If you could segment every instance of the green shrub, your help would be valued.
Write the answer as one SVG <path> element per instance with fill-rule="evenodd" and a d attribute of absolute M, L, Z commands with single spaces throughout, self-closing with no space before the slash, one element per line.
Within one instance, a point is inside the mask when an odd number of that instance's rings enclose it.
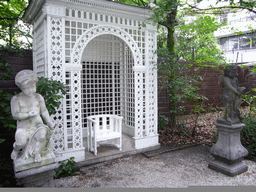
<path fill-rule="evenodd" d="M 16 128 L 16 121 L 12 118 L 10 105 L 10 101 L 13 95 L 3 91 L 4 90 L 0 89 L 0 116 L 1 126 L 5 127 L 4 128 L 4 129 L 11 130 Z"/>
<path fill-rule="evenodd" d="M 44 77 L 40 77 L 38 78 L 37 87 L 37 92 L 43 96 L 45 100 L 46 106 L 47 109 L 50 115 L 55 114 L 56 112 L 56 110 L 59 106 L 61 104 L 59 100 L 66 94 L 67 90 L 67 86 L 60 82 L 55 80 L 49 79 Z"/>
<path fill-rule="evenodd" d="M 6 129 L 3 131 L 7 132 L 6 131 L 10 133 L 14 138 L 14 134 L 16 127 L 16 122 L 12 117 L 10 103 L 11 99 L 13 96 L 14 95 L 7 92 L 2 89 L 0 89 L 0 125 L 2 129 Z M 1 74 L 0 77 L 0 81 L 5 80 L 10 80 L 12 73 L 13 75 L 13 70 L 9 67 L 7 62 L 4 60 L 0 59 L 0 70 Z M 2 141 L 1 139 L 2 143 L 4 141 L 1 137 Z"/>
<path fill-rule="evenodd" d="M 55 170 L 55 175 L 53 176 L 57 179 L 63 177 L 71 176 L 77 174 L 79 170 L 80 169 L 76 167 L 76 162 L 74 161 L 74 157 L 71 157 L 71 158 L 61 161 L 57 162 L 61 165 Z"/>
<path fill-rule="evenodd" d="M 252 115 L 248 115 L 243 119 L 243 123 L 246 125 L 241 132 L 241 142 L 244 147 L 248 150 L 249 154 L 248 158 L 251 159 L 256 160 L 256 118 L 255 114 L 250 114 Z"/>
<path fill-rule="evenodd" d="M 168 122 L 168 117 L 167 117 L 164 115 L 159 115 L 158 118 L 158 128 L 161 129 L 165 130 L 166 123 Z"/>

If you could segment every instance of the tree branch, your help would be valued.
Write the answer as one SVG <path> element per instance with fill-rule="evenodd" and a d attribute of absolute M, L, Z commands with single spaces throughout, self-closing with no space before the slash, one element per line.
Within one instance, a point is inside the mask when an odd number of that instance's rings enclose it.
<path fill-rule="evenodd" d="M 142 0 L 137 1 L 133 0 L 131 0 L 131 1 L 139 6 L 144 5 L 142 6 L 146 6 L 145 2 Z"/>
<path fill-rule="evenodd" d="M 191 5 L 187 3 L 185 4 L 188 5 L 190 8 L 198 10 L 200 12 L 208 11 L 212 10 L 225 9 L 238 9 L 247 10 L 256 14 L 256 10 L 253 10 L 253 8 L 241 6 L 239 5 L 233 5 L 225 6 L 213 7 L 202 9 L 195 6 Z"/>
<path fill-rule="evenodd" d="M 14 18 L 6 17 L 0 17 L 0 20 L 16 20 L 16 21 L 20 18 L 18 17 L 12 17 Z"/>

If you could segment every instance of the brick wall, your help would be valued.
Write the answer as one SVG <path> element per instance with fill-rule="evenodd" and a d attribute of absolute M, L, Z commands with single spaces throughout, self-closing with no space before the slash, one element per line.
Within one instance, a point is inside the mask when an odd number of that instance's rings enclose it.
<path fill-rule="evenodd" d="M 197 85 L 200 89 L 198 93 L 203 95 L 209 99 L 205 102 L 206 109 L 207 108 L 208 109 L 212 107 L 214 108 L 219 107 L 224 107 L 224 106 L 220 101 L 220 97 L 224 90 L 224 85 L 220 84 L 218 81 L 219 76 L 221 75 L 221 71 L 208 67 L 201 68 L 199 71 L 195 72 L 193 67 L 189 70 L 184 73 L 187 75 L 198 75 L 202 76 L 203 81 L 199 84 Z M 238 68 L 238 75 L 237 77 L 239 81 L 239 85 L 242 86 L 246 87 L 246 90 L 243 92 L 244 94 L 250 92 L 251 88 L 255 88 L 256 86 L 256 76 L 250 74 L 249 69 L 243 69 L 239 67 Z M 164 115 L 168 116 L 168 98 L 167 91 L 161 87 L 161 83 L 159 83 L 158 90 L 158 99 L 159 115 Z M 182 115 L 187 115 L 192 113 L 190 110 L 194 108 L 193 103 L 187 102 L 185 102 L 185 103 L 181 105 L 185 107 L 185 113 Z M 186 64 L 190 62 L 180 62 Z"/>

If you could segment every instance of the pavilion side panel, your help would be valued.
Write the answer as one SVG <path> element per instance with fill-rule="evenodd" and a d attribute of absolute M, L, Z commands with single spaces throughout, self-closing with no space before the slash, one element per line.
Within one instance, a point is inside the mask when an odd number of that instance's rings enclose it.
<path fill-rule="evenodd" d="M 54 121 L 59 125 L 55 129 L 53 137 L 53 141 L 54 149 L 56 153 L 58 161 L 74 157 L 76 161 L 84 160 L 84 150 L 82 138 L 81 124 L 80 105 L 80 69 L 73 68 L 67 71 L 66 72 L 65 57 L 65 19 L 60 17 L 47 16 L 47 34 L 49 34 L 47 37 L 47 47 L 48 77 L 61 82 L 65 83 L 69 88 L 65 99 L 61 100 L 61 103 L 55 115 L 52 116 Z M 60 11 L 63 15 L 64 8 Z M 71 77 L 72 81 L 69 81 Z M 67 117 L 70 116 L 70 119 Z M 68 122 L 71 121 L 71 124 Z"/>
<path fill-rule="evenodd" d="M 44 15 L 42 12 L 39 18 L 33 25 L 33 70 L 37 75 L 39 77 L 44 76 L 42 77 L 46 77 L 47 69 L 47 64 L 46 59 L 47 55 L 46 52 L 47 44 L 46 46 L 47 40 L 46 42 L 47 26 L 45 18 L 44 20 Z"/>
<path fill-rule="evenodd" d="M 148 71 L 148 85 L 149 83 L 148 92 L 148 98 L 149 104 L 148 102 L 149 110 L 149 130 L 148 135 L 154 137 L 155 137 L 155 142 L 159 143 L 158 142 L 158 116 L 157 112 L 158 107 L 157 88 L 157 57 L 155 52 L 157 48 L 156 41 L 157 43 L 157 34 L 154 32 L 149 32 L 148 35 L 148 40 L 149 44 L 148 49 L 148 60 L 149 58 L 148 66 L 149 64 Z"/>
<path fill-rule="evenodd" d="M 159 139 L 157 127 L 157 76 L 156 57 L 155 53 L 156 49 L 156 34 L 153 30 L 152 32 L 146 30 L 144 38 L 145 38 L 145 47 L 143 51 L 142 49 L 142 54 L 145 53 L 142 57 L 143 59 L 143 65 L 139 66 L 135 66 L 134 71 L 135 69 L 135 138 L 134 136 L 135 142 L 135 148 L 138 149 L 156 146 L 160 145 L 159 144 Z"/>
<path fill-rule="evenodd" d="M 47 33 L 46 38 L 47 40 L 46 47 L 47 45 L 46 52 L 47 57 L 46 61 L 47 65 L 48 65 L 46 73 L 47 74 L 46 78 L 51 78 L 58 81 L 63 82 L 63 54 L 64 56 L 63 49 L 63 20 L 62 18 L 47 16 L 46 18 L 46 22 L 47 28 L 46 26 Z M 53 138 L 53 147 L 57 157 L 57 159 L 61 157 L 61 152 L 65 151 L 64 150 L 65 143 L 64 138 L 64 116 L 63 112 L 64 112 L 63 100 L 61 100 L 61 103 L 58 109 L 56 109 L 56 112 L 52 117 L 54 121 L 57 125 L 54 131 Z"/>

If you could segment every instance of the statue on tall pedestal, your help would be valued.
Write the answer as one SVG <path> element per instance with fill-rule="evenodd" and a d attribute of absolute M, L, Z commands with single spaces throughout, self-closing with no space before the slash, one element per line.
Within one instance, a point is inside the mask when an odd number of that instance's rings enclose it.
<path fill-rule="evenodd" d="M 224 70 L 224 76 L 220 76 L 220 80 L 225 84 L 225 89 L 220 99 L 225 105 L 225 112 L 224 116 L 217 120 L 216 124 L 218 131 L 218 140 L 216 144 L 210 149 L 210 152 L 216 160 L 209 162 L 209 168 L 213 169 L 230 176 L 234 176 L 242 173 L 248 170 L 247 165 L 242 162 L 243 158 L 248 155 L 248 151 L 242 146 L 240 137 L 240 133 L 245 124 L 242 123 L 242 116 L 239 109 L 241 102 L 241 94 L 245 87 L 239 87 L 237 77 L 236 79 L 237 71 L 236 66 L 232 65 L 228 65 Z"/>
<path fill-rule="evenodd" d="M 51 137 L 55 126 L 46 108 L 44 98 L 40 94 L 36 93 L 36 87 L 37 77 L 33 71 L 29 70 L 23 70 L 18 72 L 15 78 L 15 84 L 20 88 L 22 92 L 14 96 L 11 100 L 11 110 L 13 118 L 17 121 L 17 129 L 15 135 L 15 142 L 13 145 L 13 149 L 11 157 L 14 161 L 14 167 L 16 172 L 22 171 L 31 168 L 36 167 L 55 162 L 55 156 L 52 149 L 51 144 Z M 47 124 L 46 126 L 44 122 Z"/>

